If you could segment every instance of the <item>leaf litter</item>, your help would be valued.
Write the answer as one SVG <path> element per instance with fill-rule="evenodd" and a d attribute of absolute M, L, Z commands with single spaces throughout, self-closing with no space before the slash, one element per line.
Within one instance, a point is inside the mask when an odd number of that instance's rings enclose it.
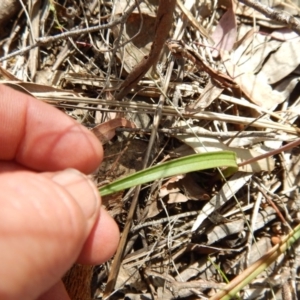
<path fill-rule="evenodd" d="M 179 156 L 217 150 L 236 151 L 238 162 L 245 162 L 262 154 L 270 155 L 240 167 L 237 173 L 228 178 L 221 178 L 217 169 L 185 174 L 143 186 L 138 196 L 138 205 L 124 246 L 124 252 L 117 267 L 111 262 L 88 269 L 88 273 L 71 280 L 69 291 L 73 299 L 214 299 L 224 288 L 226 281 L 238 278 L 260 258 L 281 241 L 299 222 L 300 201 L 299 194 L 300 171 L 299 146 L 285 150 L 275 155 L 271 152 L 299 138 L 299 36 L 288 26 L 274 18 L 268 10 L 263 14 L 235 0 L 225 0 L 217 2 L 179 1 L 163 26 L 170 26 L 168 38 L 181 41 L 200 55 L 201 63 L 213 70 L 209 74 L 185 58 L 173 57 L 166 46 L 155 53 L 167 38 L 159 29 L 160 24 L 157 15 L 168 2 L 164 1 L 118 2 L 82 1 L 48 1 L 28 2 L 16 11 L 13 0 L 7 12 L 11 13 L 9 21 L 0 14 L 1 29 L 1 82 L 53 105 L 92 130 L 105 145 L 105 161 L 93 175 L 96 185 L 101 185 L 140 170 L 146 165 L 153 165 Z M 239 299 L 296 299 L 299 294 L 299 241 L 288 253 L 282 254 L 239 292 Z M 103 198 L 103 203 L 116 220 L 122 232 L 126 225 L 134 191 L 130 190 Z M 282 18 L 288 13 L 298 20 L 299 8 L 295 2 L 262 1 L 262 5 L 274 6 Z M 214 73 L 229 76 L 237 87 L 218 86 L 221 77 L 214 78 Z M 116 275 L 114 287 L 106 283 L 113 271 Z M 157 117 L 160 107 L 162 116 Z M 22 55 L 17 55 L 21 48 Z"/>

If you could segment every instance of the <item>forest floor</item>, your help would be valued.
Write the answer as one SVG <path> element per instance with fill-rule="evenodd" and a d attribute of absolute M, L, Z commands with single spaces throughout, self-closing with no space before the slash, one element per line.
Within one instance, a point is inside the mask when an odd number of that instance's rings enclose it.
<path fill-rule="evenodd" d="M 99 187 L 106 183 L 161 163 L 196 153 L 234 151 L 239 169 L 229 176 L 223 173 L 224 168 L 215 168 L 175 175 L 103 197 L 103 204 L 118 223 L 122 234 L 119 249 L 115 257 L 105 264 L 93 267 L 87 296 L 79 296 L 77 291 L 73 299 L 220 299 L 225 296 L 240 299 L 300 299 L 300 248 L 299 241 L 300 199 L 299 195 L 300 169 L 300 118 L 299 80 L 300 76 L 300 24 L 298 3 L 294 2 L 242 0 L 198 1 L 165 0 L 125 1 L 38 0 L 24 1 L 21 8 L 19 1 L 5 0 L 0 6 L 1 82 L 30 93 L 35 97 L 56 107 L 92 130 L 104 145 L 105 157 L 101 166 L 92 176 Z M 7 6 L 4 11 L 1 7 L 5 2 Z"/>

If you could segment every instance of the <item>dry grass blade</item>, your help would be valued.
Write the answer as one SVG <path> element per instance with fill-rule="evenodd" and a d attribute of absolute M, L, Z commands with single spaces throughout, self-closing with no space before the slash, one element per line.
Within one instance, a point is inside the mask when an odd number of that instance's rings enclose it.
<path fill-rule="evenodd" d="M 233 280 L 226 286 L 221 289 L 223 290 L 217 293 L 217 294 L 210 298 L 210 300 L 215 300 L 219 299 L 226 300 L 232 299 L 239 291 L 249 283 L 258 275 L 262 272 L 271 264 L 275 262 L 278 257 L 286 252 L 300 237 L 300 224 L 296 228 L 285 237 L 283 239 L 280 243 L 275 246 L 267 253 L 256 262 L 243 272 L 243 273 Z"/>

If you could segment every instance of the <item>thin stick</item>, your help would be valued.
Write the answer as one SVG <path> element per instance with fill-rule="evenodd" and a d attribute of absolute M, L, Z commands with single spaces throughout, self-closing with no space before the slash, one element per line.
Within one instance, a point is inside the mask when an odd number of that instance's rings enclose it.
<path fill-rule="evenodd" d="M 253 0 L 238 0 L 242 3 L 254 9 L 271 19 L 279 22 L 282 24 L 287 25 L 288 28 L 290 28 L 295 32 L 300 35 L 300 21 L 291 15 L 286 14 L 281 11 L 277 11 L 270 7 L 266 5 L 261 4 L 259 1 Z"/>
<path fill-rule="evenodd" d="M 16 56 L 23 55 L 32 49 L 44 44 L 51 43 L 57 40 L 64 39 L 82 34 L 84 34 L 102 30 L 107 29 L 125 21 L 134 10 L 138 4 L 142 3 L 144 1 L 142 0 L 138 1 L 137 1 L 125 12 L 123 16 L 107 24 L 94 26 L 92 27 L 80 29 L 76 29 L 53 36 L 45 37 L 41 37 L 37 39 L 36 38 L 36 43 L 29 46 L 16 51 L 4 57 L 0 58 L 0 62 L 4 61 Z"/>
<path fill-rule="evenodd" d="M 257 161 L 273 155 L 275 155 L 284 151 L 288 150 L 297 146 L 300 144 L 300 139 L 298 139 L 294 141 L 289 143 L 288 144 L 283 146 L 279 148 L 255 157 L 245 161 L 238 164 L 238 167 L 244 166 L 245 165 L 250 164 Z"/>

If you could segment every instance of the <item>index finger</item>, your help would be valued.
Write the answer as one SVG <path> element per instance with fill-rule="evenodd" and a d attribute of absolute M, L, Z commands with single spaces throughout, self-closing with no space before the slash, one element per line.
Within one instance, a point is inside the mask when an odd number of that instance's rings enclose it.
<path fill-rule="evenodd" d="M 0 85 L 0 160 L 11 161 L 17 162 L 29 168 L 40 171 L 55 171 L 67 168 L 75 168 L 85 173 L 89 173 L 96 169 L 102 160 L 103 154 L 102 146 L 94 134 L 57 109 L 26 94 L 17 91 L 4 85 Z"/>

